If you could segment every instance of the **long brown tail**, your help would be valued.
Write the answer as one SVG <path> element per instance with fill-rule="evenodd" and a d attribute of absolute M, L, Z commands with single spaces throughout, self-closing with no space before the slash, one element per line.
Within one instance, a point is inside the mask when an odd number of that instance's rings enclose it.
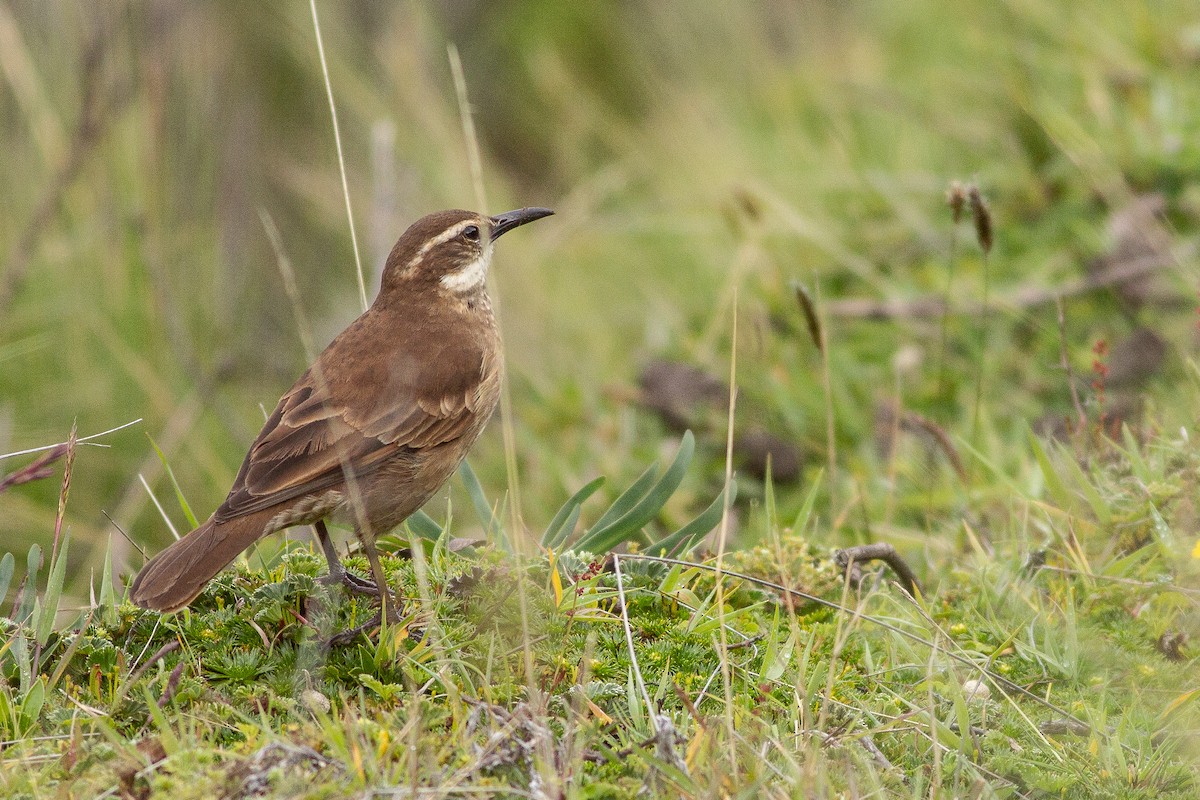
<path fill-rule="evenodd" d="M 271 509 L 218 523 L 210 519 L 151 559 L 136 576 L 131 587 L 131 600 L 141 607 L 162 612 L 176 611 L 188 605 L 200 592 L 206 583 L 262 535 L 265 526 L 271 515 Z"/>

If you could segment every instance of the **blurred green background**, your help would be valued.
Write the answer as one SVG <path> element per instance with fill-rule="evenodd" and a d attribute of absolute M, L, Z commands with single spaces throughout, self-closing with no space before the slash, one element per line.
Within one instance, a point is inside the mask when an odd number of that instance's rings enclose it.
<path fill-rule="evenodd" d="M 934 450 L 888 439 L 888 409 L 897 401 L 1003 470 L 1006 443 L 1022 441 L 1030 424 L 1054 427 L 1074 411 L 1059 352 L 1066 347 L 1088 414 L 1118 401 L 1090 386 L 1094 347 L 1112 352 L 1136 330 L 1151 330 L 1162 358 L 1130 380 L 1128 422 L 1176 428 L 1194 413 L 1171 403 L 1195 347 L 1195 247 L 1200 208 L 1200 18 L 1194 1 L 1142 3 L 963 0 L 720 3 L 653 0 L 585 2 L 318 2 L 360 242 L 369 277 L 407 224 L 428 211 L 477 204 L 446 48 L 458 47 L 481 145 L 489 213 L 524 205 L 552 206 L 558 216 L 503 241 L 493 273 L 507 349 L 522 517 L 536 531 L 586 479 L 605 473 L 609 499 L 673 444 L 673 432 L 639 398 L 638 376 L 651 358 L 675 358 L 727 380 L 737 291 L 737 430 L 761 429 L 799 455 L 797 476 L 777 487 L 782 509 L 796 509 L 820 473 L 822 519 L 831 543 L 886 537 L 915 552 L 957 547 L 926 532 L 969 513 L 983 528 L 1001 487 L 959 480 Z M 277 223 L 319 345 L 327 341 L 360 311 L 331 123 L 308 3 L 52 2 L 2 1 L 0 18 L 0 454 L 64 440 L 74 420 L 87 435 L 142 416 L 145 422 L 78 451 L 67 512 L 80 592 L 111 540 L 130 568 L 141 564 L 103 512 L 152 552 L 170 539 L 138 476 L 142 474 L 182 533 L 187 526 L 148 435 L 161 447 L 193 509 L 203 518 L 221 501 L 265 413 L 305 366 L 306 356 L 259 213 Z M 0 552 L 51 540 L 60 486 L 56 477 L 0 493 Z M 1144 240 L 1165 265 L 1144 282 L 1070 296 L 1063 338 L 1053 303 L 1020 303 L 1019 292 L 1070 286 Z M 699 412 L 702 458 L 667 511 L 682 520 L 717 493 L 723 467 L 724 411 Z M 860 319 L 838 300 L 940 297 L 966 308 L 982 297 L 987 273 L 992 313 Z M 987 268 L 968 221 L 954 226 L 944 195 L 951 181 L 976 182 L 991 203 L 997 238 Z M 810 339 L 793 289 L 798 281 L 821 300 L 829 343 L 830 439 L 821 356 Z M 494 423 L 470 459 L 492 498 L 508 491 L 500 425 Z M 739 468 L 741 541 L 752 539 L 761 480 Z M 478 523 L 457 493 L 454 518 L 464 531 Z M 1157 214 L 1131 220 L 1126 210 L 1149 196 Z M 985 383 L 978 425 L 973 406 L 981 363 Z M 29 461 L 0 460 L 0 475 Z"/>

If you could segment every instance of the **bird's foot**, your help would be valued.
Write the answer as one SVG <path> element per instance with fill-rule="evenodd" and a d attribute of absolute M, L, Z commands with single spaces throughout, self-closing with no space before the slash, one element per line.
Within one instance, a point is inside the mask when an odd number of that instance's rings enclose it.
<path fill-rule="evenodd" d="M 344 646 L 354 641 L 359 636 L 380 627 L 382 622 L 382 611 L 378 611 L 365 623 L 348 630 L 337 633 L 325 641 L 326 647 L 330 648 Z M 386 606 L 388 610 L 388 625 L 400 625 L 404 620 L 397 608 L 394 598 L 390 598 Z"/>
<path fill-rule="evenodd" d="M 332 571 L 318 580 L 325 586 L 343 585 L 349 592 L 377 597 L 381 595 L 380 589 L 373 581 L 359 577 L 344 569 Z"/>

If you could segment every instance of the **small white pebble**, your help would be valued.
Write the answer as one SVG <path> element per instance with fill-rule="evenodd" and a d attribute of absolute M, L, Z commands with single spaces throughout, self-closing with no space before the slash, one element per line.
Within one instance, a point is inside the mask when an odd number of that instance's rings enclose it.
<path fill-rule="evenodd" d="M 990 688 L 985 682 L 977 680 L 971 679 L 966 681 L 962 685 L 962 689 L 968 702 L 983 703 L 990 699 Z"/>
<path fill-rule="evenodd" d="M 924 353 L 922 349 L 914 345 L 907 345 L 899 348 L 893 356 L 892 363 L 893 367 L 897 373 L 904 374 L 908 374 L 913 372 L 920 366 L 924 359 Z"/>

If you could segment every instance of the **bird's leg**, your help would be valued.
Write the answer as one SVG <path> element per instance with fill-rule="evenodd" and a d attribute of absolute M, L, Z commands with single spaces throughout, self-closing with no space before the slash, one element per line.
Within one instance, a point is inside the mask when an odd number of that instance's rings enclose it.
<path fill-rule="evenodd" d="M 328 574 L 320 580 L 327 585 L 340 584 L 346 587 L 348 591 L 375 596 L 380 595 L 380 590 L 376 584 L 348 572 L 340 561 L 324 520 L 318 520 L 313 526 L 317 538 L 328 564 Z"/>
<path fill-rule="evenodd" d="M 370 564 L 374 580 L 377 587 L 381 605 L 381 619 L 386 620 L 388 624 L 394 623 L 400 620 L 398 609 L 398 604 L 388 586 L 379 555 L 372 536 L 359 530 L 358 534 Z"/>
<path fill-rule="evenodd" d="M 365 623 L 349 630 L 339 632 L 325 641 L 328 647 L 342 646 L 353 641 L 361 634 L 383 624 L 396 624 L 402 621 L 398 608 L 398 603 L 388 587 L 379 556 L 372 537 L 363 535 L 359 530 L 358 535 L 370 563 L 376 587 L 380 587 L 377 594 L 380 600 L 380 611 Z"/>

